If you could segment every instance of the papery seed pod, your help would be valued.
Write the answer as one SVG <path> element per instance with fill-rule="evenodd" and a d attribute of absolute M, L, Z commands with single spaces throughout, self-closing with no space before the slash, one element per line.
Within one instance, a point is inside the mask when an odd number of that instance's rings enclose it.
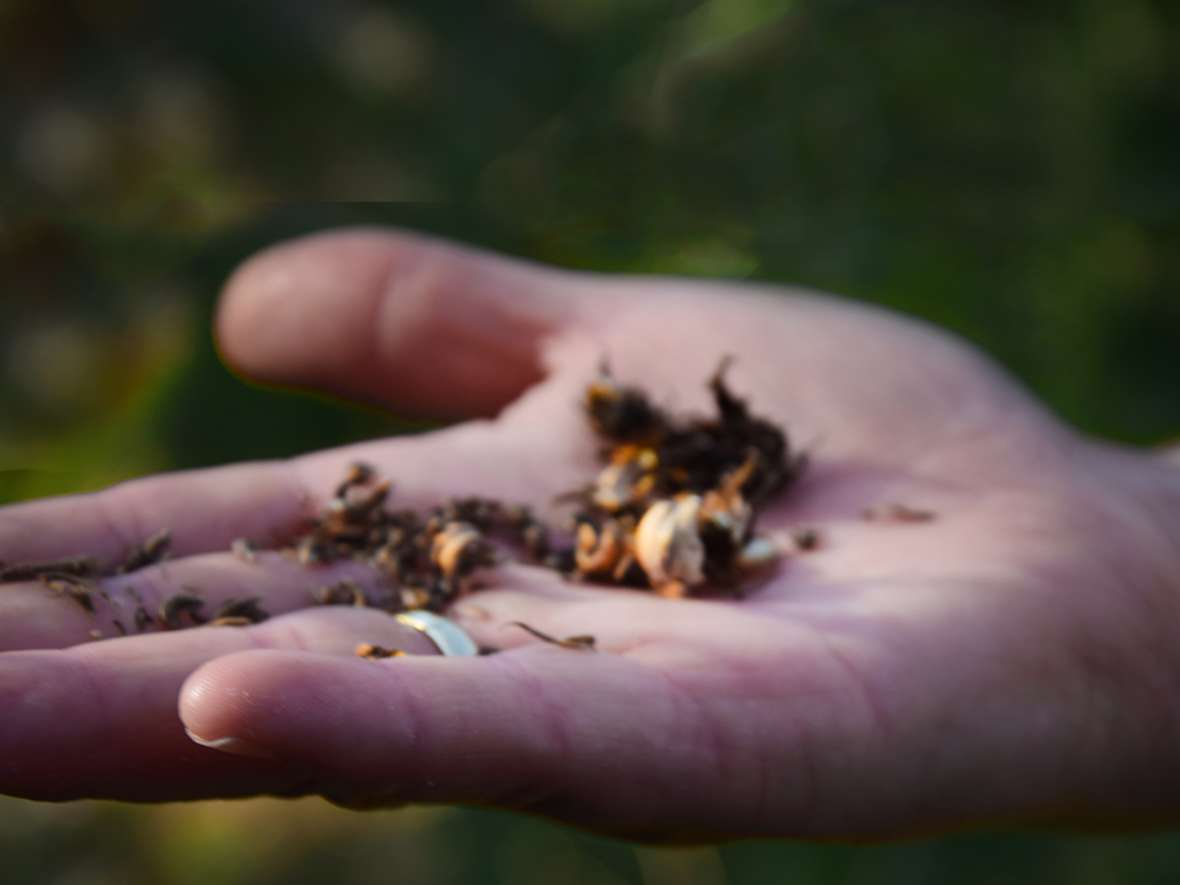
<path fill-rule="evenodd" d="M 353 462 L 348 468 L 345 477 L 335 491 L 334 498 L 342 501 L 347 495 L 350 489 L 356 486 L 363 485 L 371 481 L 375 474 L 374 468 L 369 464 L 362 462 Z"/>
<path fill-rule="evenodd" d="M 655 450 L 649 447 L 629 444 L 617 447 L 612 453 L 610 463 L 598 474 L 591 496 L 593 503 L 610 512 L 616 512 L 631 505 L 640 503 L 650 495 L 655 488 L 656 478 L 655 472 L 659 464 L 659 459 Z"/>
<path fill-rule="evenodd" d="M 78 577 L 96 576 L 99 572 L 99 564 L 95 558 L 87 556 L 78 556 L 46 561 L 0 565 L 0 583 L 18 582 L 35 580 L 45 575 L 68 575 Z"/>
<path fill-rule="evenodd" d="M 430 607 L 432 600 L 432 595 L 429 590 L 421 587 L 404 587 L 399 592 L 399 600 L 403 609 L 408 610 L 424 609 Z"/>
<path fill-rule="evenodd" d="M 751 454 L 741 466 L 723 477 L 719 488 L 707 492 L 703 495 L 699 516 L 701 524 L 708 524 L 725 532 L 730 536 L 735 544 L 740 544 L 748 533 L 753 517 L 753 510 L 743 497 L 741 491 L 744 484 L 753 473 L 757 460 L 756 454 Z"/>
<path fill-rule="evenodd" d="M 348 494 L 344 499 L 344 505 L 343 514 L 346 520 L 353 523 L 366 521 L 370 516 L 382 506 L 392 490 L 392 483 L 388 480 L 384 480 L 371 489 L 362 491 L 358 494 Z"/>
<path fill-rule="evenodd" d="M 431 560 L 445 578 L 462 577 L 485 558 L 483 536 L 473 524 L 462 522 L 447 522 L 433 538 L 431 546 Z"/>
<path fill-rule="evenodd" d="M 639 442 L 659 438 L 666 424 L 666 419 L 658 409 L 652 405 L 645 394 L 636 388 L 619 385 L 610 374 L 609 368 L 604 362 L 600 367 L 598 377 L 587 387 L 584 404 L 594 430 L 605 438 L 621 442 Z"/>
<path fill-rule="evenodd" d="M 575 549 L 575 563 L 578 573 L 585 576 L 612 574 L 628 552 L 628 548 L 624 528 L 618 520 L 608 518 L 600 529 L 596 529 L 591 523 L 583 523 L 578 526 Z"/>
<path fill-rule="evenodd" d="M 698 530 L 698 519 L 701 506 L 701 496 L 684 493 L 673 499 L 663 499 L 650 506 L 640 520 L 635 532 L 634 545 L 635 555 L 654 589 L 664 595 L 683 595 L 685 590 L 704 581 L 705 548 Z"/>

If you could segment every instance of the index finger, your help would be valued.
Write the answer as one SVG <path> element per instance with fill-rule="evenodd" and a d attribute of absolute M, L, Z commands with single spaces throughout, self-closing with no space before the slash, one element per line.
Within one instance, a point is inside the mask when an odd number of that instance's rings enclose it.
<path fill-rule="evenodd" d="M 10 564 L 89 555 L 103 564 L 118 564 L 130 550 L 163 528 L 172 531 L 171 552 L 180 556 L 226 548 L 235 538 L 248 537 L 265 544 L 288 536 L 315 511 L 313 499 L 289 462 L 274 461 L 174 473 L 135 480 L 95 493 L 57 497 L 0 508 L 0 559 Z"/>

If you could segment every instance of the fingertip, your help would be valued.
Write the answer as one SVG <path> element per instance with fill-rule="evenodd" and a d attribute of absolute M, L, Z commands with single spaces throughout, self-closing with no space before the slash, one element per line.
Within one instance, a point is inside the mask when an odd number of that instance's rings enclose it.
<path fill-rule="evenodd" d="M 234 741 L 247 741 L 256 746 L 263 746 L 257 727 L 261 705 L 274 706 L 283 695 L 282 686 L 284 675 L 281 659 L 287 656 L 281 652 L 261 650 L 241 652 L 220 657 L 196 669 L 182 684 L 179 694 L 179 716 L 189 738 L 202 745 L 230 752 Z"/>
<path fill-rule="evenodd" d="M 569 297 L 572 275 L 417 235 L 377 230 L 355 229 L 316 234 L 271 247 L 246 261 L 226 283 L 215 323 L 222 356 L 233 369 L 261 381 L 320 388 L 391 407 L 408 415 L 447 419 L 492 415 L 542 377 L 541 352 L 543 340 L 574 317 L 579 299 Z"/>
<path fill-rule="evenodd" d="M 240 741 L 279 756 L 304 753 L 314 756 L 326 745 L 333 745 L 348 733 L 357 713 L 357 704 L 364 706 L 382 699 L 389 704 L 391 676 L 385 662 L 283 650 L 261 649 L 226 654 L 201 666 L 186 679 L 179 692 L 178 711 L 183 726 L 194 741 L 222 750 Z"/>
<path fill-rule="evenodd" d="M 274 245 L 245 260 L 224 285 L 215 320 L 215 332 L 222 355 L 231 368 L 262 381 L 297 383 L 315 382 L 317 373 L 332 369 L 331 355 L 341 353 L 356 338 L 364 339 L 366 331 L 356 310 L 339 310 L 345 301 L 377 297 L 396 255 L 389 236 L 376 231 L 354 230 L 313 234 Z"/>
<path fill-rule="evenodd" d="M 186 729 L 186 734 L 194 743 L 207 748 L 232 755 L 263 759 L 277 759 L 276 755 L 267 748 L 244 739 L 229 736 L 216 739 L 206 739 L 195 733 Z"/>

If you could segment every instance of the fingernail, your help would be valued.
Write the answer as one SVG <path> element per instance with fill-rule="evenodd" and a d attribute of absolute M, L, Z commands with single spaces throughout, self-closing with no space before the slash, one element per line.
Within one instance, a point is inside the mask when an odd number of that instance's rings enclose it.
<path fill-rule="evenodd" d="M 191 740 L 200 745 L 223 752 L 234 755 L 266 759 L 273 759 L 278 758 L 271 751 L 255 743 L 233 736 L 229 736 L 213 739 L 204 738 L 187 729 L 186 733 Z"/>

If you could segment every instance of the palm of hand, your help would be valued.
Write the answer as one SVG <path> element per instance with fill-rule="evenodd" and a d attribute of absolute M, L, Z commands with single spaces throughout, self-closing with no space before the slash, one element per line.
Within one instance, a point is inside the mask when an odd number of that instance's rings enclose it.
<path fill-rule="evenodd" d="M 246 565 L 206 554 L 241 533 L 280 535 L 309 507 L 301 490 L 323 497 L 349 459 L 369 460 L 394 479 L 403 505 L 474 493 L 541 504 L 594 474 L 594 445 L 577 404 L 581 389 L 604 351 L 624 380 L 634 380 L 677 409 L 706 409 L 703 382 L 723 353 L 738 354 L 732 386 L 812 453 L 812 468 L 759 520 L 762 531 L 819 526 L 821 549 L 794 557 L 741 599 L 664 600 L 640 593 L 567 584 L 537 569 L 509 567 L 451 612 L 480 642 L 507 652 L 479 660 L 405 658 L 379 665 L 346 657 L 356 641 L 388 637 L 394 628 L 373 612 L 307 610 L 245 631 L 199 630 L 0 657 L 0 691 L 16 701 L 0 738 L 31 761 L 0 789 L 27 795 L 111 795 L 137 798 L 317 791 L 353 804 L 423 801 L 492 801 L 632 834 L 886 833 L 994 816 L 1085 815 L 1106 777 L 1133 772 L 1133 756 L 1154 751 L 1156 736 L 1146 732 L 1111 760 L 1117 711 L 1140 699 L 1147 710 L 1159 680 L 1119 649 L 1153 637 L 1158 543 L 1152 525 L 1122 518 L 1133 502 L 1105 494 L 1124 462 L 1070 435 L 973 353 L 918 325 L 823 298 L 773 299 L 739 290 L 671 282 L 545 280 L 578 292 L 560 306 L 496 295 L 496 276 L 524 273 L 497 267 L 484 295 L 451 294 L 472 315 L 428 308 L 469 277 L 430 270 L 402 280 L 402 305 L 384 322 L 384 377 L 302 358 L 274 372 L 397 401 L 426 402 L 435 382 L 503 401 L 532 379 L 525 352 L 539 344 L 548 373 L 494 420 L 254 469 L 221 481 L 190 517 L 184 554 L 146 588 L 149 595 L 201 575 L 228 595 L 244 581 L 260 582 L 272 611 L 299 606 L 289 563 Z M 128 745 L 47 778 L 45 768 L 78 737 L 45 737 L 44 710 L 67 703 L 60 686 L 83 680 L 106 697 L 147 699 L 124 721 L 97 714 L 96 735 Z M 69 646 L 83 625 L 30 592 L 9 602 L 6 647 Z M 0 538 L 50 556 L 63 541 L 30 542 L 48 503 L 0 513 Z M 160 481 L 121 493 L 126 507 L 160 523 L 177 486 Z M 540 647 L 514 620 L 557 634 L 594 633 L 601 654 Z M 864 508 L 894 502 L 930 509 L 937 518 L 918 524 L 862 519 Z M 424 340 L 443 339 L 457 351 L 438 355 L 440 379 L 408 384 Z M 174 716 L 178 682 L 210 659 L 187 683 L 180 708 L 189 729 L 247 757 L 200 748 L 185 739 Z M 64 672 L 57 693 L 29 686 L 29 673 Z"/>

